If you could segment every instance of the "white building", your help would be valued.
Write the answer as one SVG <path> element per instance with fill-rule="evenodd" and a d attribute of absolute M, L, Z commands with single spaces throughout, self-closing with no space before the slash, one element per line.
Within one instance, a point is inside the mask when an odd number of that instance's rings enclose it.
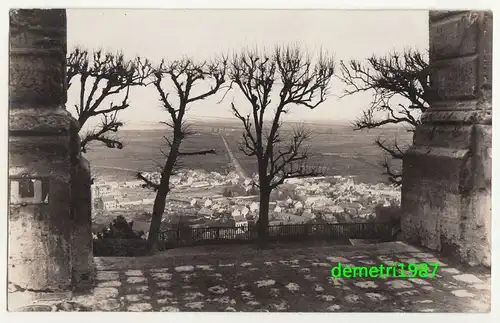
<path fill-rule="evenodd" d="M 329 210 L 334 213 L 342 213 L 344 212 L 344 208 L 338 205 L 336 205 L 328 207 L 328 211 Z"/>
<path fill-rule="evenodd" d="M 143 183 L 143 181 L 139 180 L 135 180 L 137 181 L 127 181 L 126 184 L 127 186 L 132 187 L 140 187 Z"/>
<path fill-rule="evenodd" d="M 259 209 L 259 204 L 255 202 L 252 202 L 250 205 L 250 212 L 257 212 Z"/>
<path fill-rule="evenodd" d="M 98 185 L 96 187 L 99 193 L 100 196 L 110 194 L 112 190 L 112 186 L 110 185 Z"/>
<path fill-rule="evenodd" d="M 223 207 L 222 206 L 221 204 L 217 202 L 217 203 L 212 204 L 210 208 L 213 210 L 217 210 Z"/>
<path fill-rule="evenodd" d="M 172 176 L 170 179 L 170 184 L 177 185 L 181 183 L 181 177 L 179 176 Z"/>
<path fill-rule="evenodd" d="M 307 206 L 313 206 L 319 208 L 333 203 L 333 201 L 325 196 L 320 195 L 318 196 L 311 196 L 306 199 L 305 204 Z"/>
<path fill-rule="evenodd" d="M 92 199 L 96 199 L 100 197 L 100 190 L 98 186 L 93 185 L 91 189 L 92 193 L 91 192 L 92 196 Z"/>
<path fill-rule="evenodd" d="M 204 207 L 208 208 L 209 207 L 213 204 L 211 200 L 210 199 L 206 199 L 208 200 L 205 200 L 204 205 Z"/>
<path fill-rule="evenodd" d="M 120 200 L 119 200 L 117 204 L 121 206 L 137 205 L 141 205 L 142 203 L 142 199 L 134 199 L 127 197 Z"/>
<path fill-rule="evenodd" d="M 235 222 L 235 227 L 248 227 L 248 222 L 245 217 L 241 215 L 236 215 L 238 216 L 233 216 L 233 218 Z"/>
<path fill-rule="evenodd" d="M 103 199 L 102 200 L 104 205 L 104 209 L 109 210 L 116 209 L 117 207 L 117 202 L 115 198 L 116 197 L 110 196 L 105 196 L 101 198 Z"/>
<path fill-rule="evenodd" d="M 294 208 L 295 210 L 299 210 L 303 208 L 304 207 L 302 202 L 300 201 L 299 201 L 294 204 Z"/>

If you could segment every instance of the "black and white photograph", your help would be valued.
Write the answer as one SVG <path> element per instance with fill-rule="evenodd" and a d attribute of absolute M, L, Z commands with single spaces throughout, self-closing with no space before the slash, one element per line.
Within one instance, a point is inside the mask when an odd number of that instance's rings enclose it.
<path fill-rule="evenodd" d="M 374 312 L 399 313 L 490 313 L 492 309 L 492 136 L 493 12 L 489 8 L 433 10 L 304 9 L 70 8 L 11 8 L 8 12 L 8 170 L 6 195 L 7 285 L 6 307 L 9 312 L 210 312 L 345 313 Z"/>

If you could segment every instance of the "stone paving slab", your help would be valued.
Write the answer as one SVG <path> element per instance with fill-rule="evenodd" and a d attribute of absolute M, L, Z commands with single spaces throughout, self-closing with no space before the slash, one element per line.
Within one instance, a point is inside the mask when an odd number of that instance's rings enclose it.
<path fill-rule="evenodd" d="M 100 270 L 96 277 L 96 286 L 90 294 L 73 297 L 71 301 L 95 311 L 180 311 L 321 312 L 327 311 L 342 312 L 490 312 L 490 274 L 483 271 L 472 272 L 472 270 L 449 265 L 446 261 L 429 253 L 415 252 L 404 252 L 387 255 L 374 255 L 370 252 L 358 252 L 351 256 L 339 256 L 334 251 L 308 255 L 296 251 L 293 257 L 261 257 L 246 261 L 241 259 L 223 261 L 209 257 L 197 257 L 195 262 L 167 265 L 160 268 L 121 270 Z M 337 279 L 331 278 L 331 268 L 339 262 L 360 266 L 398 263 L 423 262 L 440 264 L 436 277 L 424 279 L 379 278 Z"/>

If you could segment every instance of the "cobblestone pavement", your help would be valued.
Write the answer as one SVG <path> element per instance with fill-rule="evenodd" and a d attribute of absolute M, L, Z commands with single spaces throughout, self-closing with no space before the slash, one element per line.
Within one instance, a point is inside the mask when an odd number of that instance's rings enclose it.
<path fill-rule="evenodd" d="M 321 312 L 325 311 L 354 312 L 488 312 L 490 308 L 490 273 L 471 273 L 470 269 L 463 270 L 450 265 L 428 253 L 400 253 L 388 255 L 374 255 L 367 252 L 348 257 L 335 256 L 335 251 L 319 256 L 298 255 L 281 260 L 255 258 L 251 261 L 232 261 L 200 257 L 190 264 L 173 264 L 159 268 L 124 270 L 100 270 L 96 277 L 96 286 L 90 294 L 74 296 L 70 303 L 59 305 L 60 310 L 70 310 L 76 303 L 95 311 L 258 311 Z M 339 262 L 360 266 L 401 263 L 436 263 L 440 265 L 435 277 L 424 279 L 417 278 L 337 279 L 331 278 L 331 268 Z"/>

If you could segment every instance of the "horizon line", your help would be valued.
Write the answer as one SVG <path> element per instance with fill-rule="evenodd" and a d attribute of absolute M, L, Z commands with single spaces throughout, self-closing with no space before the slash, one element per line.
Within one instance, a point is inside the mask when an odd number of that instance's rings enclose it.
<path fill-rule="evenodd" d="M 299 123 L 320 125 L 343 124 L 348 125 L 353 121 L 349 120 L 335 120 L 327 121 L 319 119 L 312 119 L 306 120 L 293 119 L 289 120 L 283 120 L 283 123 Z M 234 118 L 228 117 L 203 116 L 195 116 L 197 117 L 192 117 L 185 119 L 188 121 L 195 121 L 205 123 L 207 123 L 206 119 L 211 119 L 215 121 L 224 121 L 234 123 L 240 123 L 240 121 Z M 159 127 L 167 127 L 164 125 L 159 121 L 149 121 L 145 120 L 143 121 L 125 121 L 123 128 L 126 128 L 129 124 L 130 126 L 149 125 L 158 124 Z"/>

